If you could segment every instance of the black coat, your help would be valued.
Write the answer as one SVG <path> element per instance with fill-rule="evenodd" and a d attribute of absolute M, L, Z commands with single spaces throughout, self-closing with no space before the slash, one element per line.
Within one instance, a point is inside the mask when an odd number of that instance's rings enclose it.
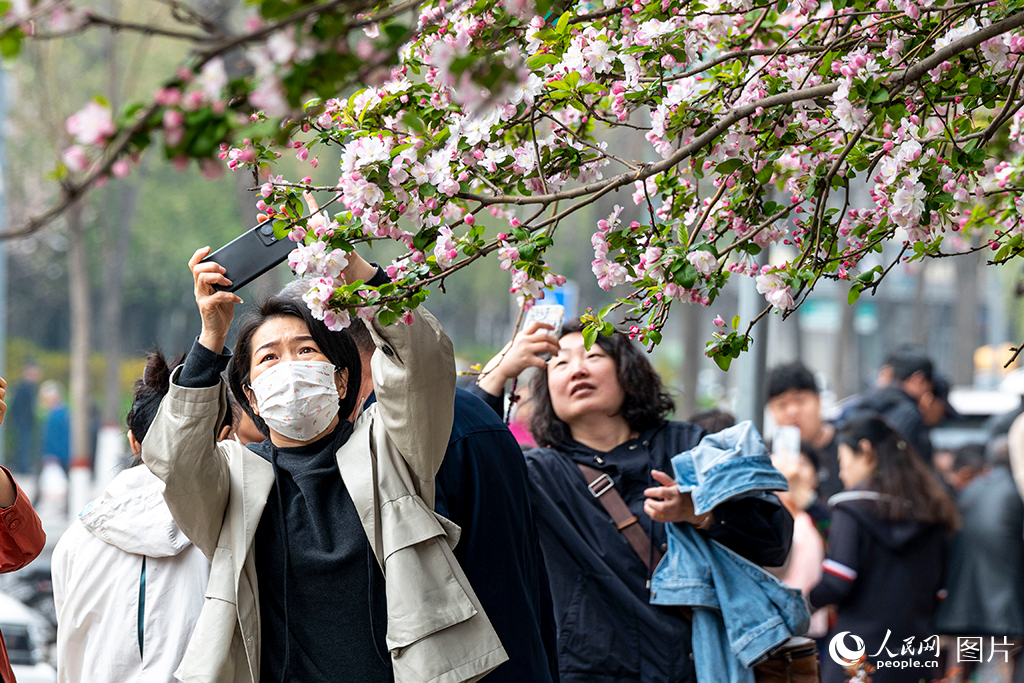
<path fill-rule="evenodd" d="M 454 553 L 467 576 L 509 656 L 509 660 L 486 676 L 487 683 L 558 683 L 554 646 L 555 630 L 549 589 L 530 505 L 526 469 L 521 449 L 507 427 L 488 405 L 466 391 L 459 388 L 456 392 L 453 428 L 446 454 L 435 480 L 437 511 L 461 526 L 462 534 Z"/>
<path fill-rule="evenodd" d="M 936 626 L 941 633 L 960 635 L 1024 636 L 1024 506 L 1008 467 L 997 467 L 987 474 L 972 481 L 957 498 L 963 525 L 954 538 L 950 562 L 947 597 L 940 608 Z"/>
<path fill-rule="evenodd" d="M 690 623 L 674 608 L 649 604 L 648 570 L 589 489 L 576 463 L 583 463 L 604 471 L 657 547 L 667 541 L 664 523 L 654 523 L 643 511 L 644 489 L 654 484 L 649 474 L 652 467 L 672 474 L 671 457 L 695 446 L 705 433 L 693 424 L 666 422 L 604 454 L 572 441 L 557 449 L 536 449 L 526 453 L 531 489 L 531 499 L 551 588 L 558 628 L 558 660 L 561 683 L 679 683 L 696 681 L 693 664 Z M 778 502 L 748 499 L 724 503 L 714 510 L 716 523 L 705 533 L 758 564 L 779 565 L 786 560 L 792 533 L 792 518 Z"/>
<path fill-rule="evenodd" d="M 934 618 L 943 584 L 947 548 L 946 533 L 942 527 L 913 521 L 890 521 L 882 517 L 874 500 L 855 497 L 867 492 L 842 494 L 833 506 L 829 540 L 830 546 L 821 581 L 810 593 L 809 600 L 814 609 L 833 604 L 837 607 L 838 618 L 828 638 L 845 631 L 862 638 L 870 661 L 897 659 L 880 650 L 884 643 L 887 651 L 900 655 L 903 640 L 912 636 L 916 645 L 934 634 Z M 872 677 L 873 683 L 918 683 L 926 670 L 919 668 L 880 668 Z M 825 653 L 821 653 L 823 683 L 845 683 L 849 676 Z"/>

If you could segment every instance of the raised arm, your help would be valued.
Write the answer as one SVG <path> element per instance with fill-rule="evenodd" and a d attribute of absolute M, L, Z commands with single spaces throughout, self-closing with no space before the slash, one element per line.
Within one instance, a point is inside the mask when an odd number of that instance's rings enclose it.
<path fill-rule="evenodd" d="M 177 524 L 191 541 L 211 559 L 215 550 L 229 496 L 229 474 L 227 457 L 217 445 L 216 434 L 227 407 L 224 387 L 219 376 L 229 357 L 221 352 L 233 317 L 234 305 L 241 301 L 235 294 L 215 291 L 214 285 L 231 283 L 223 276 L 224 269 L 216 263 L 200 263 L 210 250 L 206 247 L 196 252 L 188 263 L 193 273 L 196 300 L 203 322 L 202 332 L 182 366 L 172 373 L 171 385 L 142 444 L 142 458 L 151 471 L 166 483 L 164 497 Z"/>
<path fill-rule="evenodd" d="M 409 325 L 399 322 L 383 328 L 376 319 L 369 328 L 377 347 L 371 359 L 374 388 L 381 418 L 389 434 L 417 478 L 426 481 L 433 479 L 444 457 L 452 427 L 456 374 L 452 343 L 434 316 L 422 307 L 413 311 L 413 322 Z"/>

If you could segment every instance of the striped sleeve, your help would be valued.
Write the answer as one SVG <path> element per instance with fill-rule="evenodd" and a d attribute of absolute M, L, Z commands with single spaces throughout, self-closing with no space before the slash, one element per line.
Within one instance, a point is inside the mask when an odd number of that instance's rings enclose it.
<path fill-rule="evenodd" d="M 822 565 L 822 577 L 819 583 L 810 593 L 809 600 L 814 609 L 829 605 L 840 604 L 852 591 L 857 581 L 859 562 L 859 538 L 860 530 L 858 522 L 840 506 L 832 509 L 832 519 L 829 540 L 830 546 L 828 554 Z"/>

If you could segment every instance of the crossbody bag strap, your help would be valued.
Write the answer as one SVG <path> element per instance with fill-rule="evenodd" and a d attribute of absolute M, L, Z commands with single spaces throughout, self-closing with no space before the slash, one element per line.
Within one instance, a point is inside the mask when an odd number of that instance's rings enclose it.
<path fill-rule="evenodd" d="M 595 468 L 577 462 L 578 467 L 586 480 L 591 494 L 598 499 L 634 551 L 651 571 L 658 566 L 662 558 L 660 549 L 652 547 L 651 541 L 640 525 L 637 517 L 632 514 L 625 502 L 615 488 L 613 480 L 606 474 Z M 692 609 L 686 605 L 676 607 L 688 621 L 692 621 Z M 653 557 L 653 568 L 650 563 Z"/>
<path fill-rule="evenodd" d="M 651 541 L 616 489 L 613 481 L 606 473 L 584 464 L 576 463 L 586 481 L 590 492 L 599 501 L 630 545 L 649 570 L 653 570 L 662 559 L 662 554 L 658 548 L 652 548 Z"/>

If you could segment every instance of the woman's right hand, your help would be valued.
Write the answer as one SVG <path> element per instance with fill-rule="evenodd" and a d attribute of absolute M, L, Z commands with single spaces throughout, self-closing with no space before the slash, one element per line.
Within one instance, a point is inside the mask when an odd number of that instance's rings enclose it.
<path fill-rule="evenodd" d="M 506 380 L 516 377 L 528 367 L 544 367 L 546 361 L 540 354 L 556 355 L 560 348 L 558 342 L 549 333 L 555 328 L 548 324 L 537 321 L 518 334 L 514 338 L 502 351 L 489 361 L 482 371 L 477 384 L 491 395 L 499 396 L 503 393 Z"/>
<path fill-rule="evenodd" d="M 232 282 L 224 276 L 225 270 L 220 264 L 212 261 L 201 262 L 211 251 L 210 247 L 203 247 L 195 252 L 188 263 L 193 275 L 195 299 L 201 315 L 203 328 L 199 338 L 200 345 L 219 354 L 224 347 L 233 317 L 235 304 L 242 302 L 241 298 L 231 292 L 214 290 L 215 285 L 229 286 Z"/>

